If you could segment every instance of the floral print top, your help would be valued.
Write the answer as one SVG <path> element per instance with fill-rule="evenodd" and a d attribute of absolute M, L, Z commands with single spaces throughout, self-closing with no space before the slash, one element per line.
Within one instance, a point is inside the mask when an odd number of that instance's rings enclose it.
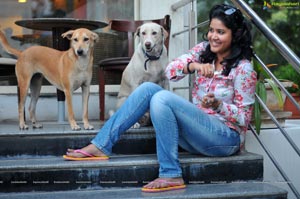
<path fill-rule="evenodd" d="M 238 132 L 243 136 L 247 132 L 247 127 L 251 119 L 253 104 L 255 100 L 255 96 L 256 74 L 250 61 L 246 59 L 242 59 L 238 64 L 236 68 L 232 68 L 228 76 L 221 75 L 221 72 L 215 71 L 213 78 L 207 78 L 196 72 L 192 93 L 192 102 L 200 109 L 211 115 L 215 115 L 229 127 L 236 130 Z M 188 53 L 177 58 L 168 65 L 166 69 L 166 75 L 169 80 L 173 81 L 177 81 L 187 76 L 182 71 L 189 61 L 197 62 L 201 53 L 203 52 L 208 44 L 208 42 L 201 42 L 190 50 Z M 222 101 L 221 109 L 217 112 L 210 108 L 208 109 L 201 106 L 202 97 L 211 92 L 214 93 L 215 96 Z"/>

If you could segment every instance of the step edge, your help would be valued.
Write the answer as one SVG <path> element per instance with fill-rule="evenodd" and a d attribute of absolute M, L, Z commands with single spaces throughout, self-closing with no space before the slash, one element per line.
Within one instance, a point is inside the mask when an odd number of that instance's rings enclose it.
<path fill-rule="evenodd" d="M 33 170 L 37 171 L 42 170 L 72 169 L 94 168 L 107 167 L 137 166 L 152 165 L 158 165 L 156 154 L 144 154 L 142 155 L 119 155 L 111 156 L 111 159 L 107 161 L 64 161 L 62 157 L 56 157 L 48 159 L 52 164 L 40 164 L 39 161 L 44 163 L 46 159 L 31 159 L 33 162 L 30 164 L 17 165 L 19 161 L 21 162 L 27 161 L 25 160 L 8 160 L 2 159 L 0 163 L 0 172 L 9 171 L 28 171 Z M 226 162 L 254 161 L 263 161 L 263 157 L 257 154 L 246 152 L 242 152 L 244 153 L 238 155 L 226 157 L 206 157 L 202 156 L 192 155 L 188 153 L 180 153 L 180 164 L 195 164 L 199 163 L 212 164 L 212 163 L 216 164 Z M 125 160 L 127 158 L 135 158 L 133 161 Z M 139 159 L 140 156 L 143 159 Z"/>
<path fill-rule="evenodd" d="M 190 199 L 195 198 L 199 198 L 196 196 L 201 196 L 201 198 L 207 198 L 205 199 L 214 198 L 231 198 L 231 199 L 240 197 L 241 195 L 246 198 L 246 197 L 269 196 L 275 196 L 273 195 L 287 197 L 288 192 L 284 189 L 278 187 L 264 182 L 244 182 L 239 184 L 235 183 L 217 184 L 208 184 L 188 185 L 186 189 L 188 193 L 186 194 L 183 193 L 184 197 Z M 18 197 L 18 196 L 22 197 L 26 196 L 27 197 L 40 195 L 41 196 L 47 196 L 50 192 L 52 196 L 56 195 L 57 196 L 65 194 L 70 195 L 81 194 L 97 194 L 97 195 L 105 193 L 108 194 L 112 192 L 116 193 L 117 192 L 123 193 L 124 191 L 129 192 L 141 192 L 141 188 L 120 188 L 116 187 L 114 188 L 81 190 L 61 191 L 53 191 L 49 192 L 45 191 L 37 192 L 22 192 L 4 193 L 0 193 L 0 198 L 6 197 L 11 199 L 13 196 Z M 196 193 L 190 193 L 194 190 L 199 190 L 218 186 L 216 187 L 220 187 L 227 188 L 227 191 L 216 193 L 203 193 L 199 191 Z M 176 198 L 178 195 L 182 197 L 182 192 L 178 191 L 169 192 L 165 192 L 165 197 L 172 198 Z M 152 196 L 154 198 L 163 198 L 164 193 L 160 194 L 150 194 L 147 196 Z M 235 192 L 231 192 L 234 186 L 242 186 L 243 189 Z M 245 190 L 250 191 L 246 188 L 250 186 L 255 188 L 254 189 L 260 188 L 256 190 L 251 189 L 250 192 L 245 192 Z M 268 190 L 261 190 L 265 187 Z M 125 197 L 128 198 L 133 198 L 131 197 Z"/>

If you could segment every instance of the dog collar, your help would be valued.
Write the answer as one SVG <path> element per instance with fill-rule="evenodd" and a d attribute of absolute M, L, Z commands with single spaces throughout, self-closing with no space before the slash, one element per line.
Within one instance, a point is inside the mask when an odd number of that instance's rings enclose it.
<path fill-rule="evenodd" d="M 154 60 L 158 60 L 162 54 L 163 50 L 163 48 L 162 48 L 160 53 L 159 56 L 154 56 L 150 55 L 142 48 L 144 54 L 148 59 L 145 60 L 144 65 L 145 70 L 147 71 L 147 62 L 151 60 L 151 61 Z"/>

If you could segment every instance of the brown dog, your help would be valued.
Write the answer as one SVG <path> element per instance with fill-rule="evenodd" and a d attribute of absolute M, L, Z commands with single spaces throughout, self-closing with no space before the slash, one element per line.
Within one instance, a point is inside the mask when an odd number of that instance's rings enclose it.
<path fill-rule="evenodd" d="M 80 28 L 81 29 L 71 30 L 64 33 L 61 36 L 68 38 L 71 42 L 69 51 L 59 51 L 51 48 L 40 46 L 33 46 L 23 51 L 23 52 L 13 48 L 9 45 L 3 33 L 0 30 L 0 40 L 5 50 L 19 58 L 16 64 L 16 74 L 20 91 L 20 98 L 18 110 L 19 114 L 19 125 L 20 129 L 29 129 L 25 122 L 23 111 L 29 86 L 31 91 L 31 100 L 29 110 L 30 118 L 32 122 L 33 128 L 42 128 L 42 125 L 37 123 L 35 113 L 36 105 L 40 92 L 43 76 L 52 84 L 65 93 L 68 112 L 68 118 L 72 130 L 80 130 L 80 126 L 78 126 L 74 118 L 74 114 L 72 106 L 72 92 L 80 87 L 82 88 L 83 110 L 83 117 L 84 129 L 93 129 L 93 126 L 90 125 L 88 121 L 88 103 L 90 84 L 92 77 L 93 51 L 94 44 L 98 39 L 98 35 L 88 29 Z"/>

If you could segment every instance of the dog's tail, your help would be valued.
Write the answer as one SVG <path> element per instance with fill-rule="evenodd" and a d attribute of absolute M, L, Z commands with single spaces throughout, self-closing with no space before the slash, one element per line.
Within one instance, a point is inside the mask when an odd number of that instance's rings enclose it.
<path fill-rule="evenodd" d="M 22 52 L 23 51 L 21 51 L 10 46 L 5 36 L 5 35 L 1 30 L 0 33 L 0 42 L 1 42 L 4 49 L 4 50 L 10 54 L 12 54 L 16 56 L 17 57 L 19 57 Z"/>

